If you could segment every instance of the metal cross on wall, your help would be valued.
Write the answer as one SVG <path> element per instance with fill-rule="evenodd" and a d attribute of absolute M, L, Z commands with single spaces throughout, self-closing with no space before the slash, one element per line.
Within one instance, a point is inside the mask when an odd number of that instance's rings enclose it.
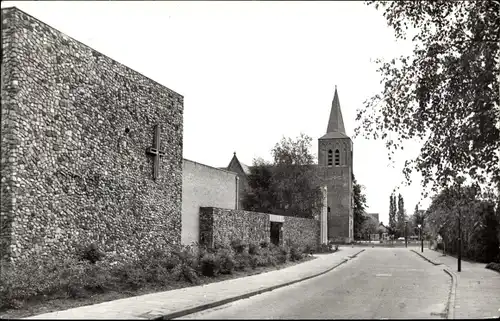
<path fill-rule="evenodd" d="M 160 127 L 159 125 L 155 125 L 154 130 L 154 138 L 153 145 L 152 147 L 148 147 L 146 151 L 147 154 L 153 155 L 153 160 L 154 164 L 153 169 L 153 179 L 155 180 L 159 177 L 159 173 L 160 157 L 165 156 L 165 152 L 160 150 L 160 136 L 161 132 Z"/>

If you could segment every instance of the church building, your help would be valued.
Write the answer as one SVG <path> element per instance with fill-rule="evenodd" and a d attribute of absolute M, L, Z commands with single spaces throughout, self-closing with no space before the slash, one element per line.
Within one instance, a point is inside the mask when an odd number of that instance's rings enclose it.
<path fill-rule="evenodd" d="M 346 134 L 337 89 L 336 87 L 331 107 L 330 115 L 325 135 L 318 139 L 318 152 L 317 173 L 321 178 L 323 187 L 327 189 L 326 193 L 327 197 L 326 203 L 327 223 L 327 235 L 328 239 L 342 239 L 348 242 L 353 241 L 353 183 L 352 179 L 353 175 L 353 144 L 351 138 Z M 238 178 L 238 196 L 239 202 L 238 206 L 241 208 L 243 200 L 248 189 L 248 177 L 251 167 L 244 164 L 239 161 L 235 153 L 229 164 L 225 169 L 236 173 Z"/>

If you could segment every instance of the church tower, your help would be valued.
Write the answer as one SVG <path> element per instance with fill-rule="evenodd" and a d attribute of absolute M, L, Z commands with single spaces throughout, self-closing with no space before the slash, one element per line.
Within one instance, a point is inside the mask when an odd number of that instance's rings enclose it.
<path fill-rule="evenodd" d="M 328 124 L 326 134 L 318 139 L 318 162 L 319 172 L 323 181 L 323 185 L 327 187 L 327 213 L 328 239 L 337 238 L 341 238 L 348 242 L 353 241 L 353 193 L 352 189 L 353 157 L 353 145 L 352 141 L 345 131 L 337 89 L 336 86 Z"/>

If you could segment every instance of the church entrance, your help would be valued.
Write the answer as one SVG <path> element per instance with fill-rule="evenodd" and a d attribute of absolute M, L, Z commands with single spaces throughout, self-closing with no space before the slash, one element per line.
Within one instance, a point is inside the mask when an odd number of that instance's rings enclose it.
<path fill-rule="evenodd" d="M 282 235 L 282 231 L 283 223 L 281 222 L 270 222 L 270 237 L 271 243 L 277 246 L 279 246 L 282 240 L 281 241 Z"/>

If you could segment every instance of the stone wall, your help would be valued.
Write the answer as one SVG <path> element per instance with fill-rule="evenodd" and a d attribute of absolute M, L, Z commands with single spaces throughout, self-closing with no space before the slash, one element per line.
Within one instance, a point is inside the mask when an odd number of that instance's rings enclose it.
<path fill-rule="evenodd" d="M 240 210 L 234 210 L 208 207 L 200 208 L 200 243 L 210 246 L 226 243 L 236 239 L 239 239 L 246 243 L 254 243 L 258 244 L 262 241 L 270 242 L 270 214 L 253 212 Z M 319 244 L 319 221 L 317 220 L 285 216 L 283 226 L 283 238 L 288 245 L 290 240 L 302 246 L 309 245 L 314 248 Z"/>
<path fill-rule="evenodd" d="M 199 242 L 199 215 L 200 207 L 216 207 L 234 209 L 236 205 L 236 173 L 214 168 L 209 166 L 185 159 L 183 160 L 182 195 L 182 244 L 189 244 L 195 242 Z"/>
<path fill-rule="evenodd" d="M 294 243 L 298 245 L 303 247 L 308 246 L 312 248 L 316 248 L 319 244 L 320 240 L 320 221 L 311 219 L 301 218 L 297 217 L 286 216 L 284 217 L 283 232 L 283 237 L 286 244 Z"/>
<path fill-rule="evenodd" d="M 153 245 L 165 247 L 181 241 L 181 224 L 183 101 L 182 96 L 58 31 L 15 8 L 2 9 L 2 49 L 1 166 L 1 230 L 3 259 L 20 258 L 36 255 L 60 257 L 73 253 L 75 246 L 96 242 L 105 252 L 131 257 Z M 153 143 L 155 124 L 161 125 L 161 148 L 166 154 L 161 159 L 158 179 L 153 181 L 153 158 L 145 153 Z"/>
<path fill-rule="evenodd" d="M 269 214 L 244 211 L 243 210 L 225 209 L 210 207 L 206 207 L 200 209 L 200 243 L 212 246 L 219 244 L 226 244 L 233 240 L 239 239 L 246 243 L 259 243 L 262 241 L 270 242 L 270 227 Z"/>

